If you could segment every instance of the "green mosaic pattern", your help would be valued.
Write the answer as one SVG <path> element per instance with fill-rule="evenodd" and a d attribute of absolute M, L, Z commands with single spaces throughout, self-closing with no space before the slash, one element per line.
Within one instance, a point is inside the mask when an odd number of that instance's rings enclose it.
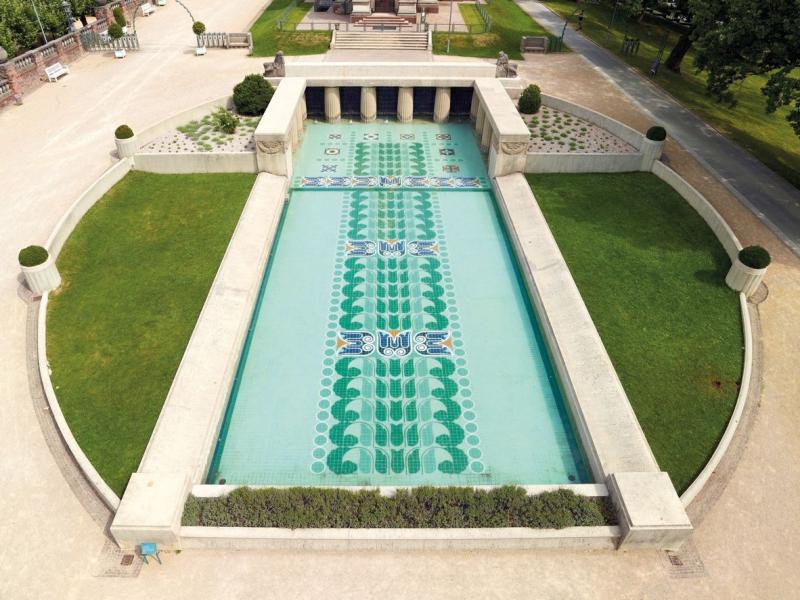
<path fill-rule="evenodd" d="M 342 210 L 327 337 L 311 469 L 314 474 L 329 471 L 336 474 L 462 473 L 468 469 L 475 474 L 483 472 L 466 359 L 447 258 L 447 245 L 434 192 L 351 191 Z M 337 357 L 336 346 L 338 331 L 385 330 L 450 330 L 453 340 L 453 356 L 433 358 L 412 353 L 401 358 L 386 358 L 376 353 L 361 357 Z M 436 257 L 347 257 L 344 248 L 348 240 L 400 239 L 437 240 L 441 253 Z M 392 159 L 393 149 L 383 153 L 387 161 Z"/>

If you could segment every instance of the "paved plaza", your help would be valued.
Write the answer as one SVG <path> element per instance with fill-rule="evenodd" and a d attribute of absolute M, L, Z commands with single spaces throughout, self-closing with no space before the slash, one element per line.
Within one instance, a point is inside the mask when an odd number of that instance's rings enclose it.
<path fill-rule="evenodd" d="M 675 559 L 659 551 L 624 552 L 528 551 L 413 552 L 191 551 L 162 555 L 163 564 L 113 568 L 120 563 L 101 523 L 103 514 L 70 485 L 70 468 L 52 452 L 41 422 L 44 401 L 28 383 L 28 304 L 21 298 L 16 251 L 29 244 L 44 242 L 66 209 L 113 161 L 113 130 L 122 122 L 139 131 L 177 112 L 226 95 L 245 74 L 260 72 L 263 59 L 247 57 L 244 50 L 209 50 L 207 57 L 195 57 L 185 12 L 173 2 L 150 18 L 137 20 L 142 49 L 119 62 L 100 54 L 86 56 L 72 67 L 71 74 L 28 95 L 23 105 L 0 111 L 0 268 L 0 327 L 4 333 L 0 351 L 0 472 L 3 476 L 0 566 L 0 598 L 9 600 L 169 598 L 468 598 L 791 598 L 800 589 L 798 504 L 800 443 L 800 381 L 796 359 L 800 351 L 800 259 L 691 154 L 672 139 L 667 143 L 664 161 L 700 190 L 726 219 L 744 245 L 758 243 L 768 248 L 774 259 L 766 280 L 770 296 L 758 306 L 761 350 L 760 393 L 730 457 L 689 512 L 697 527 L 691 540 Z M 653 122 L 597 65 L 578 53 L 529 56 L 520 66 L 520 74 L 549 93 L 590 107 L 642 131 Z M 215 31 L 243 31 L 264 6 L 264 0 L 194 0 L 191 11 Z M 372 53 L 370 59 L 399 60 L 406 55 Z M 408 59 L 444 61 L 447 57 L 408 55 Z M 336 60 L 348 60 L 357 53 L 341 51 Z M 704 156 L 712 165 L 720 157 Z"/>

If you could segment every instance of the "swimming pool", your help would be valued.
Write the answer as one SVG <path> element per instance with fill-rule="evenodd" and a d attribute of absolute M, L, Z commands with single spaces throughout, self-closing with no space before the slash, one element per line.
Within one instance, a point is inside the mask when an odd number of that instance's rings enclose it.
<path fill-rule="evenodd" d="M 295 160 L 291 193 L 262 288 L 208 476 L 208 483 L 280 485 L 437 485 L 581 483 L 590 478 L 537 323 L 496 210 L 482 158 L 468 124 L 313 124 L 309 124 Z"/>

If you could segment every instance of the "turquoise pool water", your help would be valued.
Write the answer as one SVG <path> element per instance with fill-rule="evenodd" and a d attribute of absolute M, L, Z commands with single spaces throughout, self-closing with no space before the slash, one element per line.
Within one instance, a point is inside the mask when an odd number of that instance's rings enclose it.
<path fill-rule="evenodd" d="M 590 481 L 535 316 L 531 310 L 491 194 L 485 168 L 469 125 L 393 124 L 310 124 L 295 160 L 291 194 L 256 310 L 208 479 L 209 483 L 290 485 L 536 484 Z"/>

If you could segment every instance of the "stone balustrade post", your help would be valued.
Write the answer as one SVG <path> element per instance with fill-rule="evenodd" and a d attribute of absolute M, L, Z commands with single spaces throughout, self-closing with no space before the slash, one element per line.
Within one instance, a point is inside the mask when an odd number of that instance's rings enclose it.
<path fill-rule="evenodd" d="M 451 88 L 447 87 L 438 87 L 436 90 L 434 105 L 434 122 L 439 123 L 446 122 L 449 117 L 451 101 Z"/>
<path fill-rule="evenodd" d="M 376 87 L 362 87 L 361 91 L 360 106 L 361 118 L 363 122 L 368 123 L 375 121 L 377 117 L 377 108 Z"/>
<path fill-rule="evenodd" d="M 340 92 L 338 87 L 326 87 L 324 91 L 324 96 L 325 114 L 326 120 L 330 123 L 335 123 L 339 121 L 341 117 Z"/>
<path fill-rule="evenodd" d="M 402 123 L 409 122 L 413 119 L 413 87 L 400 87 L 398 91 L 397 110 L 397 115 L 398 121 Z"/>

